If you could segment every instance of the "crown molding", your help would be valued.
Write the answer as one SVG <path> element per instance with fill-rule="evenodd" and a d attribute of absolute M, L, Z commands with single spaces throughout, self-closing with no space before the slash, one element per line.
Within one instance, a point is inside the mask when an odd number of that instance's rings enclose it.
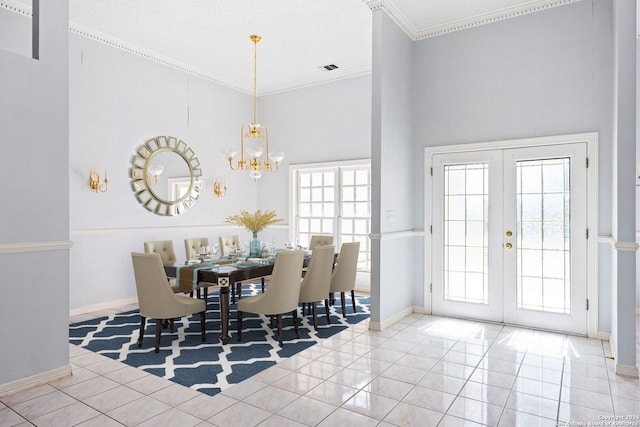
<path fill-rule="evenodd" d="M 577 2 L 582 0 L 535 0 L 519 6 L 505 8 L 485 14 L 481 14 L 463 19 L 448 22 L 434 26 L 418 28 L 404 15 L 400 12 L 399 8 L 395 5 L 394 0 L 362 0 L 372 11 L 379 10 L 384 10 L 408 36 L 415 41 L 438 36 L 500 21 L 544 10 Z"/>
<path fill-rule="evenodd" d="M 73 34 L 89 39 L 143 58 L 166 66 L 211 82 L 239 91 L 252 94 L 253 93 L 244 89 L 227 83 L 201 70 L 194 68 L 189 65 L 136 45 L 105 34 L 79 24 L 74 23 L 70 23 L 69 31 Z"/>
<path fill-rule="evenodd" d="M 13 0 L 0 0 L 0 9 L 4 9 L 26 16 L 32 16 L 32 8 L 31 6 L 20 3 Z"/>
<path fill-rule="evenodd" d="M 211 82 L 243 93 L 253 95 L 252 91 L 226 82 L 204 71 L 155 52 L 76 23 L 70 22 L 69 31 L 73 34 L 89 39 L 143 58 Z M 284 86 L 273 88 L 262 92 L 257 95 L 262 96 L 319 85 L 366 75 L 371 73 L 371 67 L 367 66 L 340 72 L 333 71 L 330 76 L 319 76 L 290 83 Z M 31 8 L 14 0 L 0 0 L 0 8 L 26 16 L 32 16 Z"/>
<path fill-rule="evenodd" d="M 379 10 L 383 10 L 396 24 L 400 28 L 413 40 L 415 41 L 418 30 L 413 24 L 400 10 L 392 1 L 386 0 L 363 0 L 363 3 L 369 7 L 372 12 Z"/>
<path fill-rule="evenodd" d="M 371 74 L 372 70 L 370 66 L 366 66 L 343 71 L 342 72 L 330 71 L 331 75 L 329 78 L 323 76 L 319 76 L 297 81 L 280 88 L 269 89 L 258 94 L 258 96 L 262 96 L 275 94 L 303 88 L 321 85 L 338 81 Z"/>

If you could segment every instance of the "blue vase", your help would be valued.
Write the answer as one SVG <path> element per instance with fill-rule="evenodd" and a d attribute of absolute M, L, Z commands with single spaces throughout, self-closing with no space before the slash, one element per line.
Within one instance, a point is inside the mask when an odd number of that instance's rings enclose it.
<path fill-rule="evenodd" d="M 250 243 L 250 257 L 255 258 L 260 258 L 262 254 L 261 253 L 261 243 L 258 239 L 257 232 L 253 232 L 253 238 Z"/>

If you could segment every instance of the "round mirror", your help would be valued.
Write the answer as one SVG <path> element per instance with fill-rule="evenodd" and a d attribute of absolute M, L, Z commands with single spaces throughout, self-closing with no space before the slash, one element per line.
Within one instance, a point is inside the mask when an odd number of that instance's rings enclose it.
<path fill-rule="evenodd" d="M 132 160 L 131 176 L 133 189 L 139 201 L 150 211 L 160 215 L 173 216 L 184 212 L 190 208 L 199 196 L 201 188 L 201 173 L 199 162 L 192 149 L 185 143 L 173 137 L 160 136 L 149 140 L 138 149 Z"/>

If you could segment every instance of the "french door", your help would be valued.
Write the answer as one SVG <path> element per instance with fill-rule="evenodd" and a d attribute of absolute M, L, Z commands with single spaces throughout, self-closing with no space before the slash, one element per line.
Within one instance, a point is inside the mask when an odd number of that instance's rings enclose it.
<path fill-rule="evenodd" d="M 584 143 L 566 144 L 433 155 L 432 204 L 432 314 L 478 319 L 581 334 L 587 333 L 587 313 L 586 309 L 587 287 L 586 147 Z"/>

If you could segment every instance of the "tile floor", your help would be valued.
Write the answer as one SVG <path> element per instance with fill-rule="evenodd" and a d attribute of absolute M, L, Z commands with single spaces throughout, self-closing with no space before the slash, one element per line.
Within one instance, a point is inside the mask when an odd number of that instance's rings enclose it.
<path fill-rule="evenodd" d="M 639 419 L 621 419 L 605 424 L 615 416 L 640 417 L 640 381 L 613 374 L 608 342 L 505 326 L 416 314 L 412 314 L 383 331 L 369 331 L 365 321 L 213 397 L 205 395 L 75 346 L 70 345 L 70 360 L 74 375 L 54 382 L 0 398 L 0 426 L 221 426 L 279 426 L 528 426 L 587 425 L 640 425 Z M 89 316 L 85 315 L 71 320 L 78 321 Z"/>

